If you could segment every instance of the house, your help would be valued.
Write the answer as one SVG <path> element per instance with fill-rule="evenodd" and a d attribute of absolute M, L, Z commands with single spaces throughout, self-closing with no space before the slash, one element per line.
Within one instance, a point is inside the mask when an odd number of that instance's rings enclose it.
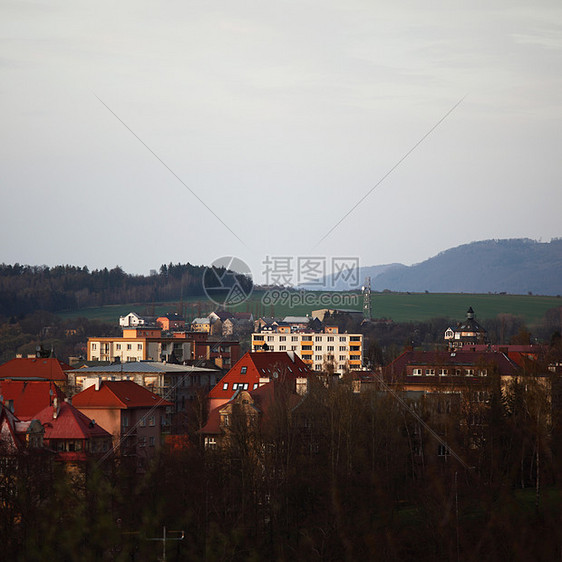
<path fill-rule="evenodd" d="M 267 353 L 255 352 L 247 352 L 227 373 L 221 380 L 209 393 L 210 407 L 211 411 L 229 401 L 238 390 L 252 391 L 257 389 L 260 385 L 260 379 L 268 378 L 274 380 L 293 380 L 309 377 L 312 373 L 305 363 L 293 352 L 268 352 Z"/>
<path fill-rule="evenodd" d="M 275 445 L 275 438 L 274 427 L 276 423 L 281 423 L 302 398 L 296 391 L 297 378 L 278 380 L 265 379 L 261 385 L 250 391 L 239 388 L 227 402 L 211 410 L 206 424 L 198 433 L 203 436 L 206 449 L 220 449 L 243 442 L 245 448 L 251 448 L 253 444 L 261 446 L 262 439 Z"/>
<path fill-rule="evenodd" d="M 89 386 L 73 397 L 72 403 L 79 411 L 92 419 L 112 435 L 114 450 L 118 450 L 124 455 L 135 456 L 140 459 L 152 457 L 162 444 L 163 435 L 169 431 L 170 421 L 170 414 L 173 407 L 173 403 L 157 395 L 132 381 L 101 381 L 97 379 Z"/>
<path fill-rule="evenodd" d="M 134 312 L 132 312 L 124 316 L 120 316 L 119 321 L 119 325 L 122 327 L 135 327 L 149 325 L 153 323 L 153 318 L 141 316 Z"/>
<path fill-rule="evenodd" d="M 312 370 L 320 372 L 326 370 L 332 370 L 341 375 L 348 369 L 361 369 L 363 362 L 363 334 L 357 334 L 339 333 L 337 327 L 327 326 L 321 333 L 303 332 L 296 332 L 289 330 L 270 332 L 260 332 L 252 334 L 252 351 L 291 351 L 297 353 Z"/>
<path fill-rule="evenodd" d="M 42 380 L 21 380 L 7 379 L 5 380 L 0 380 L 0 399 L 2 404 L 15 414 L 16 417 L 21 420 L 31 420 L 37 413 L 48 406 L 52 406 L 55 399 L 62 402 L 66 396 L 54 381 Z"/>
<path fill-rule="evenodd" d="M 178 365 L 160 362 L 141 361 L 86 368 L 69 371 L 69 380 L 71 388 L 76 392 L 83 390 L 93 381 L 132 381 L 174 404 L 174 412 L 180 412 L 185 411 L 187 402 L 194 399 L 201 392 L 213 388 L 222 377 L 222 370 L 186 365 Z"/>
<path fill-rule="evenodd" d="M 53 405 L 45 408 L 39 412 L 35 417 L 45 429 L 44 438 L 44 444 L 56 452 L 55 461 L 74 463 L 86 461 L 93 456 L 102 455 L 112 449 L 112 438 L 110 434 L 93 420 L 89 418 L 68 402 L 55 400 Z"/>
<path fill-rule="evenodd" d="M 182 316 L 177 313 L 168 313 L 167 315 L 161 316 L 156 319 L 156 323 L 165 331 L 169 331 L 179 329 L 183 329 L 185 326 L 185 320 Z"/>
<path fill-rule="evenodd" d="M 38 420 L 34 420 L 22 421 L 11 411 L 6 407 L 0 404 L 0 456 L 11 455 L 22 451 L 26 449 L 33 448 L 39 449 L 43 447 L 44 428 Z"/>
<path fill-rule="evenodd" d="M 211 320 L 208 318 L 199 317 L 194 319 L 191 324 L 192 331 L 197 332 L 202 332 L 211 333 Z"/>
<path fill-rule="evenodd" d="M 220 347 L 216 350 L 219 340 L 211 339 L 208 332 L 196 332 L 176 331 L 169 335 L 163 337 L 161 328 L 139 327 L 135 328 L 124 328 L 122 337 L 89 337 L 88 342 L 88 360 L 107 361 L 111 362 L 156 361 L 163 361 L 181 364 L 192 359 L 209 359 L 220 358 L 220 367 L 230 367 L 239 357 L 239 342 L 230 340 L 220 340 Z"/>
<path fill-rule="evenodd" d="M 383 378 L 385 383 L 405 391 L 444 392 L 450 392 L 468 386 L 486 388 L 490 385 L 491 375 L 494 374 L 508 381 L 518 374 L 518 365 L 501 352 L 450 351 L 409 351 L 403 353 L 383 369 Z"/>
<path fill-rule="evenodd" d="M 450 349 L 457 349 L 468 344 L 481 344 L 487 342 L 487 332 L 475 319 L 475 314 L 471 306 L 468 308 L 465 322 L 460 323 L 454 328 L 450 326 L 446 329 L 444 336 L 445 341 L 447 341 Z"/>
<path fill-rule="evenodd" d="M 0 381 L 8 380 L 29 381 L 53 381 L 61 390 L 65 391 L 67 383 L 67 371 L 71 370 L 71 366 L 52 357 L 35 357 L 31 358 L 15 358 L 1 365 L 0 366 Z"/>

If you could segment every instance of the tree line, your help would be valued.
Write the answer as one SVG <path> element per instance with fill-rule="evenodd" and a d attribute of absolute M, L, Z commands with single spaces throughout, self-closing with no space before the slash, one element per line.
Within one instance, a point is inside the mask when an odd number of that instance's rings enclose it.
<path fill-rule="evenodd" d="M 157 274 L 147 276 L 126 274 L 120 266 L 90 271 L 87 266 L 81 267 L 67 265 L 54 267 L 21 265 L 16 263 L 15 265 L 0 264 L 0 318 L 24 315 L 39 310 L 55 312 L 76 310 L 87 307 L 94 307 L 131 302 L 146 303 L 174 300 L 184 297 L 204 295 L 202 280 L 207 268 L 189 264 L 174 264 L 162 265 Z M 243 277 L 241 282 L 251 288 L 251 280 Z"/>
<path fill-rule="evenodd" d="M 560 532 L 562 460 L 559 417 L 549 409 L 545 386 L 532 378 L 514 381 L 501 391 L 499 380 L 493 380 L 484 407 L 470 388 L 462 388 L 454 401 L 452 395 L 400 402 L 390 394 L 377 391 L 355 394 L 347 384 L 313 386 L 300 407 L 290 409 L 281 396 L 269 413 L 267 425 L 253 424 L 233 413 L 231 424 L 234 435 L 225 449 L 205 451 L 196 432 L 190 435 L 190 444 L 180 448 L 164 448 L 144 475 L 125 459 L 85 467 L 79 477 L 58 467 L 49 469 L 45 457 L 24 456 L 18 469 L 3 463 L 3 506 L 0 517 L 0 537 L 6 559 L 155 560 L 162 552 L 162 543 L 148 540 L 162 535 L 163 528 L 185 532 L 185 540 L 167 544 L 167 560 L 247 561 L 254 560 L 334 561 L 375 560 L 552 560 L 561 557 L 562 539 Z M 427 431 L 430 427 L 446 441 L 446 447 Z"/>

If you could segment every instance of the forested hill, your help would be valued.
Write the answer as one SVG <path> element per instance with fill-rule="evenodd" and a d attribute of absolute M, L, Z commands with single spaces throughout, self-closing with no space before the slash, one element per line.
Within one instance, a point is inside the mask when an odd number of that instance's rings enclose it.
<path fill-rule="evenodd" d="M 25 314 L 39 310 L 54 312 L 66 310 L 75 310 L 86 307 L 135 302 L 146 303 L 179 299 L 183 297 L 203 295 L 202 280 L 206 267 L 188 264 L 162 265 L 158 274 L 149 276 L 127 274 L 119 267 L 89 271 L 88 267 L 62 266 L 51 267 L 43 266 L 12 265 L 0 264 L 0 317 L 9 317 Z"/>
<path fill-rule="evenodd" d="M 459 246 L 445 251 L 421 263 L 407 267 L 402 265 L 389 268 L 372 279 L 373 288 L 380 290 L 423 292 L 460 292 L 475 293 L 504 292 L 514 294 L 528 294 L 557 295 L 562 293 L 562 239 L 554 239 L 547 244 L 527 239 L 506 239 L 481 241 Z"/>

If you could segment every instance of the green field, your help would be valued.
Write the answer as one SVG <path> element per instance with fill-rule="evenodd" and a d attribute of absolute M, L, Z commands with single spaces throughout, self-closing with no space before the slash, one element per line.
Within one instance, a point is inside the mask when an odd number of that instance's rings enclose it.
<path fill-rule="evenodd" d="M 539 323 L 548 309 L 562 306 L 562 298 L 552 296 L 481 294 L 383 293 L 373 292 L 372 297 L 373 318 L 389 318 L 397 322 L 422 321 L 437 317 L 444 317 L 456 320 L 464 319 L 468 307 L 472 306 L 478 319 L 493 318 L 502 313 L 520 316 L 530 327 Z M 263 303 L 264 292 L 255 291 L 247 301 L 231 310 L 252 312 L 256 316 L 270 316 L 305 315 L 315 309 L 328 308 L 362 309 L 362 296 L 358 293 L 283 293 L 275 304 Z M 206 315 L 217 307 L 211 302 L 200 297 L 184 299 L 181 304 L 177 301 L 156 303 L 150 305 L 134 303 L 83 309 L 59 314 L 64 318 L 83 317 L 117 323 L 119 317 L 133 311 L 140 314 L 159 315 L 175 311 L 182 312 L 189 320 L 195 316 Z"/>

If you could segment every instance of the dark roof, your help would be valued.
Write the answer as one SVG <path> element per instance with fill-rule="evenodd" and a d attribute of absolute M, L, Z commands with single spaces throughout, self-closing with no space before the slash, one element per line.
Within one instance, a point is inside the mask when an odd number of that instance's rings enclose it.
<path fill-rule="evenodd" d="M 400 375 L 404 373 L 407 366 L 477 366 L 485 364 L 492 364 L 498 367 L 500 375 L 512 375 L 516 373 L 517 365 L 507 357 L 504 353 L 494 352 L 458 351 L 454 352 L 446 351 L 406 351 L 391 363 L 383 369 L 386 374 Z"/>

